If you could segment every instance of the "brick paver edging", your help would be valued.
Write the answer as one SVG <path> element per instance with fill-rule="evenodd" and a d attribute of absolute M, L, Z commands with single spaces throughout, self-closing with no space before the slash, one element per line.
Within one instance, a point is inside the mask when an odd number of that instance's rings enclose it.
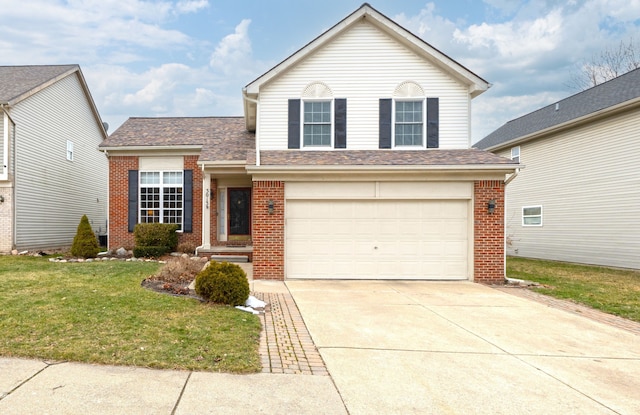
<path fill-rule="evenodd" d="M 279 293 L 263 293 L 257 292 L 252 294 L 267 303 L 264 313 L 260 315 L 263 326 L 261 334 L 259 352 L 262 364 L 262 373 L 268 373 L 320 375 L 327 376 L 328 372 L 324 363 L 306 327 L 299 311 L 291 295 Z"/>
<path fill-rule="evenodd" d="M 564 310 L 571 313 L 583 316 L 596 321 L 626 330 L 640 335 L 640 323 L 600 311 L 587 306 L 575 303 L 571 301 L 559 299 L 553 297 L 538 293 L 529 289 L 520 287 L 514 287 L 494 286 L 498 290 L 521 297 L 533 300 L 551 307 Z"/>

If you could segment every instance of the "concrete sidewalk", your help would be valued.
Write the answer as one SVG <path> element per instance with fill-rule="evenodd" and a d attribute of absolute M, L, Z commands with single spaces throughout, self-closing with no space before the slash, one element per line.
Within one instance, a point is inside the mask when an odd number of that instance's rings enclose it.
<path fill-rule="evenodd" d="M 241 375 L 92 365 L 66 362 L 61 363 L 22 359 L 0 358 L 0 414 L 220 414 L 243 413 L 284 414 L 343 414 L 347 413 L 339 394 L 306 330 L 298 311 L 284 283 L 272 281 L 251 281 L 252 291 L 274 302 L 269 307 L 268 315 L 261 315 L 264 327 L 260 349 L 265 374 Z"/>
<path fill-rule="evenodd" d="M 287 414 L 317 414 L 319 408 L 327 409 L 325 413 L 345 414 L 345 408 L 329 376 L 317 376 L 273 374 L 238 375 L 198 372 L 176 371 L 66 363 L 50 364 L 46 362 L 22 359 L 0 358 L 0 413 L 4 415 L 19 414 L 217 414 L 244 413 Z"/>
<path fill-rule="evenodd" d="M 582 414 L 640 414 L 640 335 L 484 286 L 465 282 L 319 281 L 287 281 L 288 286 L 350 414 Z"/>

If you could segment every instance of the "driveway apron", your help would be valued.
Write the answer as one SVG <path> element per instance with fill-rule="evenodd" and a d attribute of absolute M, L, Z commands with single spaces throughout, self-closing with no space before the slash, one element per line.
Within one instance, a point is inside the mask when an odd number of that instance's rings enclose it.
<path fill-rule="evenodd" d="M 368 281 L 288 281 L 287 285 L 342 397 L 351 414 L 415 413 L 428 414 L 638 414 L 640 409 L 640 336 L 633 333 L 484 286 L 466 282 Z"/>

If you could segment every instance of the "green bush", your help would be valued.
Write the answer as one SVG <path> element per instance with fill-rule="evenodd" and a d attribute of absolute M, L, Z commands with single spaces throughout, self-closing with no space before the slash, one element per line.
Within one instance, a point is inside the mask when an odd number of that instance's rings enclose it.
<path fill-rule="evenodd" d="M 77 232 L 74 238 L 71 250 L 71 255 L 84 258 L 92 258 L 96 257 L 99 251 L 99 247 L 98 240 L 92 229 L 88 219 L 86 215 L 83 215 L 77 228 Z"/>
<path fill-rule="evenodd" d="M 233 263 L 213 261 L 196 276 L 195 285 L 195 292 L 210 302 L 232 305 L 244 305 L 249 296 L 250 289 L 246 274 L 241 267 Z"/>
<path fill-rule="evenodd" d="M 134 241 L 136 247 L 144 247 L 163 246 L 167 247 L 167 251 L 174 250 L 178 244 L 178 235 L 176 231 L 178 230 L 179 226 L 175 224 L 149 223 L 144 223 L 142 224 L 137 224 L 134 229 Z"/>
<path fill-rule="evenodd" d="M 166 246 L 136 246 L 133 250 L 133 256 L 137 258 L 158 258 L 170 251 Z"/>

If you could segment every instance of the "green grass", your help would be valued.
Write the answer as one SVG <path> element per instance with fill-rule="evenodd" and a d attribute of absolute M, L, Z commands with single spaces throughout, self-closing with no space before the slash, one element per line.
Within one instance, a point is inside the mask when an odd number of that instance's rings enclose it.
<path fill-rule="evenodd" d="M 568 299 L 617 316 L 640 322 L 640 271 L 614 269 L 610 268 L 557 262 L 511 257 L 507 259 L 507 277 L 523 279 L 544 284 L 544 288 L 537 288 L 535 291 L 562 299 Z"/>
<path fill-rule="evenodd" d="M 231 307 L 205 304 L 193 299 L 160 294 L 140 287 L 142 280 L 158 271 L 160 264 L 133 262 L 51 263 L 45 258 L 0 256 L 0 355 L 9 356 L 158 368 L 247 373 L 260 371 L 258 350 L 261 325 L 258 317 Z"/>

